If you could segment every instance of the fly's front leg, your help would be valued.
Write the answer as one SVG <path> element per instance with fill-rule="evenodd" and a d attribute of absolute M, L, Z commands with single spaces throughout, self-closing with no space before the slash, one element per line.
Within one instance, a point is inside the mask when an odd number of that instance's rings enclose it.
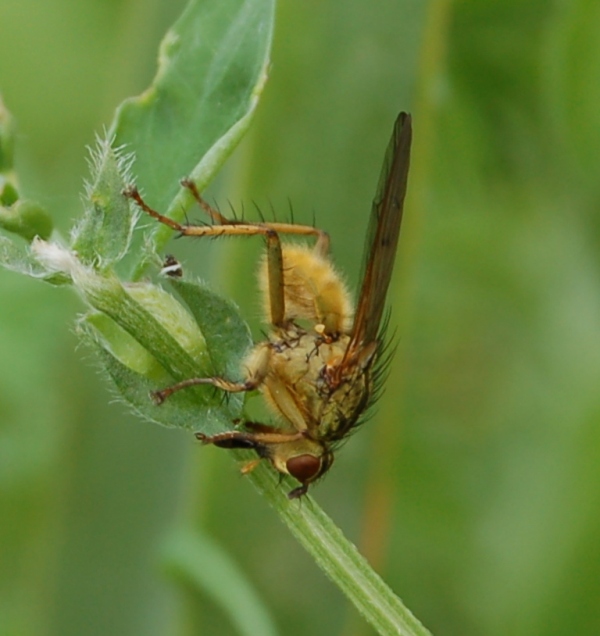
<path fill-rule="evenodd" d="M 269 445 L 293 442 L 303 438 L 302 432 L 287 433 L 275 428 L 271 428 L 264 425 L 259 425 L 264 432 L 232 431 L 228 431 L 210 436 L 200 432 L 195 433 L 196 438 L 204 444 L 211 444 L 221 448 L 234 449 L 251 449 L 259 451 L 260 447 Z M 245 424 L 250 428 L 254 428 L 252 422 Z"/>
<path fill-rule="evenodd" d="M 251 472 L 261 460 L 265 458 L 273 460 L 271 447 L 296 442 L 304 437 L 302 432 L 289 432 L 255 422 L 245 422 L 244 426 L 249 430 L 241 431 L 228 431 L 210 436 L 200 432 L 195 434 L 196 438 L 206 445 L 214 445 L 220 448 L 231 449 L 246 449 L 253 450 L 258 454 L 259 458 L 246 464 L 242 470 L 243 475 Z"/>
<path fill-rule="evenodd" d="M 302 438 L 302 432 L 289 433 L 257 423 L 248 422 L 244 424 L 252 431 L 228 431 L 210 436 L 200 432 L 195 433 L 196 438 L 206 445 L 214 445 L 220 448 L 254 450 L 259 458 L 247 462 L 240 471 L 245 475 L 253 471 L 262 459 L 269 459 L 273 463 L 272 451 L 269 450 L 271 446 L 296 442 Z"/>

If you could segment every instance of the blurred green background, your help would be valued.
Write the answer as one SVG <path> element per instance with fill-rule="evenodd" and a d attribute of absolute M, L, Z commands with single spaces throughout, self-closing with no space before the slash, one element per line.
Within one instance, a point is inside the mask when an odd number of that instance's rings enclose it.
<path fill-rule="evenodd" d="M 398 349 L 377 415 L 343 448 L 330 475 L 312 493 L 427 627 L 439 635 L 600 634 L 600 213 L 600 5 L 592 0 L 328 1 L 280 1 L 270 79 L 253 128 L 209 193 L 218 201 L 287 211 L 290 199 L 297 220 L 316 221 L 332 234 L 335 257 L 353 289 L 357 284 L 364 231 L 384 150 L 398 109 L 413 112 L 415 137 L 409 197 L 391 299 Z M 243 574 L 281 634 L 371 634 L 368 628 L 236 470 L 226 453 L 198 448 L 188 435 L 140 422 L 114 401 L 88 352 L 78 348 L 70 326 L 82 306 L 74 294 L 0 270 L 0 635 L 12 636 L 242 634 L 212 596 L 164 566 L 164 544 L 190 526 L 216 543 Z M 157 43 L 184 3 L 163 0 L 0 0 L 0 91 L 19 124 L 17 163 L 25 196 L 44 202 L 65 234 L 78 213 L 87 151 L 122 98 L 142 91 L 154 74 Z M 171 249 L 215 285 L 227 285 L 259 335 L 259 304 L 251 289 L 248 261 L 261 245 L 222 244 L 196 263 L 197 244 L 179 242 Z M 224 576 L 217 563 L 209 581 Z"/>

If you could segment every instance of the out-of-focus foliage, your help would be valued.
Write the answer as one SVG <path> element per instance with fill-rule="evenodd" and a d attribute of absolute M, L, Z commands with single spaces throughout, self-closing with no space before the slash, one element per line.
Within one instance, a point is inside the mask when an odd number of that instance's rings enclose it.
<path fill-rule="evenodd" d="M 224 205 L 274 207 L 285 219 L 290 198 L 297 220 L 316 220 L 331 233 L 337 262 L 355 288 L 364 230 L 385 144 L 398 109 L 412 110 L 415 132 L 413 168 L 393 299 L 398 350 L 378 413 L 348 443 L 315 496 L 365 552 L 406 603 L 434 634 L 590 634 L 599 632 L 598 586 L 600 370 L 599 190 L 600 118 L 598 99 L 600 9 L 593 2 L 524 0 L 398 1 L 327 3 L 281 1 L 269 83 L 255 125 L 212 195 Z M 210 598 L 194 590 L 185 595 L 159 571 L 160 545 L 170 530 L 191 519 L 223 546 L 253 584 L 283 634 L 359 634 L 365 627 L 234 469 L 223 451 L 195 448 L 190 438 L 126 417 L 74 344 L 68 327 L 78 306 L 76 298 L 10 273 L 0 274 L 0 634 L 37 635 L 237 633 Z M 180 8 L 169 2 L 0 2 L 0 89 L 19 126 L 16 161 L 24 194 L 45 204 L 64 232 L 77 212 L 85 169 L 85 149 L 120 100 L 145 88 L 154 71 L 155 45 Z M 207 246 L 179 241 L 170 246 L 186 265 L 221 287 L 226 283 L 257 326 L 258 304 L 253 290 L 253 249 L 239 240 Z"/>

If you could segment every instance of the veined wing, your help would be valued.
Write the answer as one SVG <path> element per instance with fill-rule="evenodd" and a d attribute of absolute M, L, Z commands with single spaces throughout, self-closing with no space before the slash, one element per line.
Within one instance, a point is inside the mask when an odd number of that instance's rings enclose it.
<path fill-rule="evenodd" d="M 344 358 L 347 362 L 360 354 L 360 350 L 376 342 L 382 319 L 387 292 L 391 278 L 397 248 L 407 184 L 412 134 L 411 116 L 403 112 L 398 115 L 386 153 L 377 191 L 374 201 L 366 239 L 364 268 L 361 288 L 350 341 Z"/>

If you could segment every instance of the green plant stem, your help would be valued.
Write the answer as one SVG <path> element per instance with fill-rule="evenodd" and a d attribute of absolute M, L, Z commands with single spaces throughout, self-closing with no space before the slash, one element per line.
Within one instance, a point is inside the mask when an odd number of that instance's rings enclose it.
<path fill-rule="evenodd" d="M 284 479 L 280 485 L 278 476 L 266 464 L 260 464 L 249 476 L 250 480 L 273 507 L 296 538 L 311 555 L 317 564 L 348 598 L 381 636 L 425 636 L 431 634 L 412 614 L 329 517 L 323 511 L 309 495 L 299 500 L 290 501 L 286 496 L 293 482 Z"/>

